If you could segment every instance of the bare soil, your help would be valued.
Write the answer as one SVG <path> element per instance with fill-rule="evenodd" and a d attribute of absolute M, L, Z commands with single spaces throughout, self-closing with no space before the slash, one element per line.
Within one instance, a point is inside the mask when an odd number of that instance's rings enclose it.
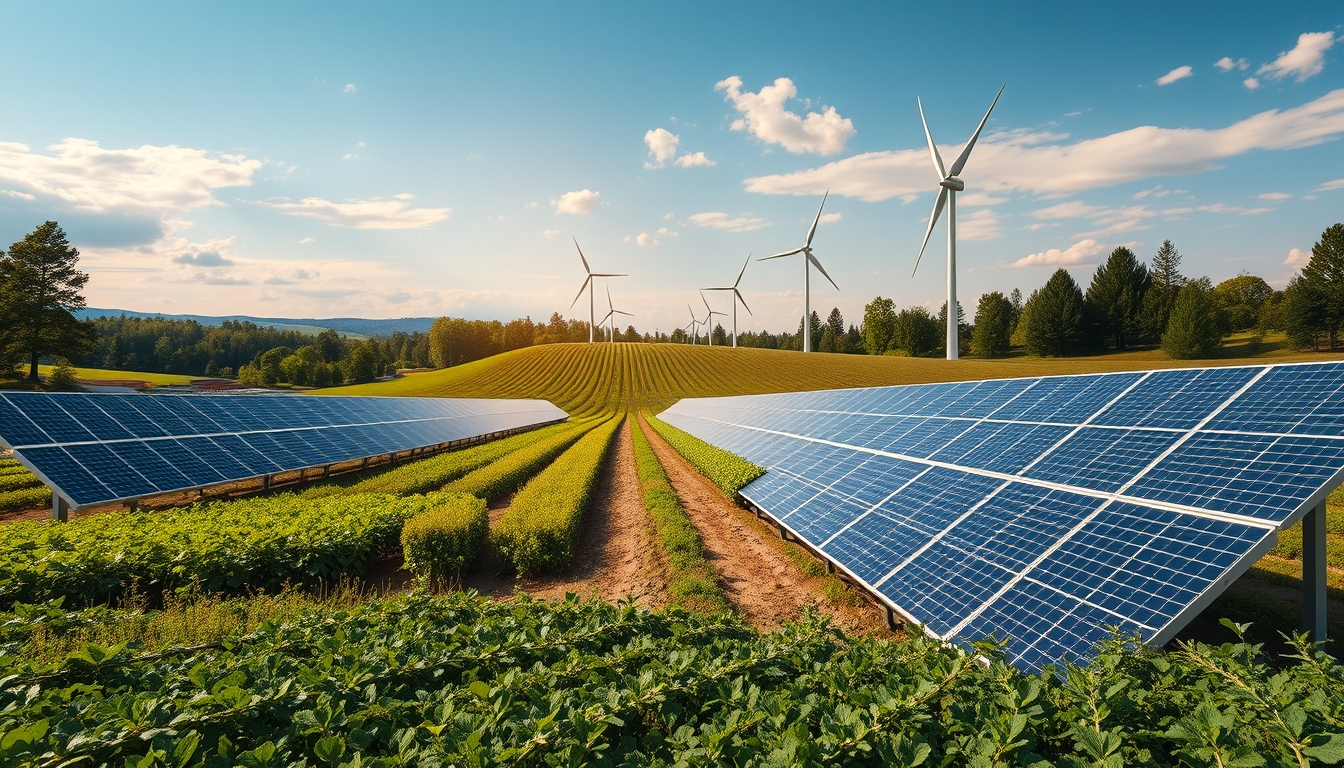
<path fill-rule="evenodd" d="M 642 421 L 641 425 L 692 523 L 700 531 L 706 556 L 717 572 L 720 588 L 744 619 L 757 629 L 768 630 L 799 617 L 806 606 L 831 616 L 834 623 L 850 633 L 891 635 L 882 612 L 865 597 L 858 606 L 832 600 L 825 592 L 829 577 L 811 576 L 801 570 L 796 559 L 812 557 L 803 548 L 781 539 L 777 531 L 750 512 L 739 507 Z"/>

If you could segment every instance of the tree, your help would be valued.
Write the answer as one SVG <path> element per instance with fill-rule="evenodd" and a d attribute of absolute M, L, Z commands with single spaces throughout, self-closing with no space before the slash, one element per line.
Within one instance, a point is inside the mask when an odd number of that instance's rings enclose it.
<path fill-rule="evenodd" d="M 1009 299 L 1012 307 L 1012 314 L 1010 328 L 1010 334 L 1016 331 L 1018 325 L 1021 318 L 1024 307 L 1023 299 L 1021 290 L 1017 288 L 1013 288 L 1009 295 Z"/>
<path fill-rule="evenodd" d="M 1197 359 L 1211 357 L 1219 346 L 1222 336 L 1217 315 L 1217 309 L 1212 298 L 1212 285 L 1206 277 L 1189 282 L 1180 290 L 1170 316 L 1166 333 L 1162 337 L 1162 349 L 1172 359 Z"/>
<path fill-rule="evenodd" d="M 879 355 L 885 353 L 891 346 L 896 318 L 893 300 L 878 296 L 865 305 L 862 332 L 864 348 L 869 355 Z"/>
<path fill-rule="evenodd" d="M 1315 346 L 1316 338 L 1322 336 L 1328 340 L 1328 347 L 1333 350 L 1337 345 L 1340 328 L 1344 323 L 1344 224 L 1336 223 L 1322 233 L 1321 240 L 1314 244 L 1309 262 L 1302 268 L 1299 289 L 1299 301 L 1290 303 L 1288 322 L 1290 329 L 1297 328 L 1299 336 L 1309 329 Z M 1302 318 L 1293 318 L 1298 311 L 1308 312 Z"/>
<path fill-rule="evenodd" d="M 87 306 L 81 292 L 90 277 L 76 268 L 80 252 L 69 245 L 66 235 L 55 221 L 47 221 L 11 247 L 7 256 L 0 259 L 0 283 L 7 285 L 3 321 L 0 326 L 8 326 L 12 341 L 30 361 L 29 381 L 38 382 L 38 365 L 40 357 L 56 355 L 74 357 L 84 353 L 98 341 L 91 322 L 79 322 L 72 313 Z"/>
<path fill-rule="evenodd" d="M 1027 330 L 1030 324 L 1029 320 L 1033 303 L 1037 298 L 1040 292 L 1038 288 L 1022 303 L 1021 307 L 1017 312 L 1015 325 L 1010 338 L 1010 346 L 1023 348 L 1027 348 Z"/>
<path fill-rule="evenodd" d="M 832 309 L 827 318 L 826 323 L 832 330 L 835 338 L 840 339 L 846 332 L 846 327 L 844 319 L 838 307 Z M 835 351 L 843 351 L 841 348 Z"/>
<path fill-rule="evenodd" d="M 890 349 L 912 356 L 925 355 L 937 349 L 943 342 L 938 321 L 924 307 L 914 306 L 901 311 L 896 317 L 893 327 L 892 341 Z"/>
<path fill-rule="evenodd" d="M 836 348 L 836 342 L 837 338 L 833 328 L 829 323 L 823 325 L 823 331 L 817 346 L 817 351 L 821 352 L 830 353 L 841 351 Z"/>
<path fill-rule="evenodd" d="M 996 291 L 981 296 L 978 302 L 972 338 L 973 349 L 976 354 L 984 356 L 997 356 L 1005 354 L 1008 350 L 1013 316 L 1013 306 L 1010 300 L 1001 293 Z"/>
<path fill-rule="evenodd" d="M 345 380 L 355 383 L 361 383 L 371 381 L 383 372 L 384 362 L 376 341 L 370 339 L 356 346 L 347 357 L 344 363 Z"/>
<path fill-rule="evenodd" d="M 1043 356 L 1067 356 L 1081 354 L 1087 341 L 1084 319 L 1084 297 L 1080 288 L 1065 269 L 1059 268 L 1028 304 L 1030 310 L 1026 335 L 1026 346 L 1030 352 Z"/>
<path fill-rule="evenodd" d="M 1261 278 L 1244 272 L 1234 277 L 1223 281 L 1212 289 L 1211 299 L 1219 312 L 1220 324 L 1225 332 L 1241 332 L 1256 327 L 1262 309 L 1275 291 Z"/>
<path fill-rule="evenodd" d="M 971 340 L 970 329 L 966 322 L 964 308 L 959 301 L 957 308 L 958 322 L 958 353 L 962 354 L 969 351 L 968 347 Z M 944 301 L 937 317 L 939 344 L 945 346 L 946 342 L 947 318 L 947 302 Z"/>
<path fill-rule="evenodd" d="M 54 391 L 81 391 L 77 378 L 77 371 L 66 358 L 59 358 L 47 380 L 47 389 Z"/>
<path fill-rule="evenodd" d="M 810 337 L 814 351 L 816 350 L 823 331 L 823 325 L 817 312 L 813 311 L 810 318 Z M 798 329 L 797 344 L 796 349 L 802 350 L 803 328 L 803 319 L 800 318 Z"/>
<path fill-rule="evenodd" d="M 1086 303 L 1099 347 L 1111 343 L 1118 350 L 1123 350 L 1131 339 L 1141 334 L 1140 323 L 1142 300 L 1150 281 L 1147 269 L 1129 248 L 1121 246 L 1113 250 L 1105 264 L 1098 267 L 1086 294 Z"/>
<path fill-rule="evenodd" d="M 1283 314 L 1284 326 L 1290 343 L 1299 348 L 1310 346 L 1314 350 L 1319 349 L 1320 342 L 1329 325 L 1329 297 L 1319 284 L 1300 275 L 1295 275 L 1290 281 L 1285 291 Z"/>
<path fill-rule="evenodd" d="M 1187 281 L 1180 271 L 1181 255 L 1170 240 L 1165 240 L 1152 260 L 1149 271 L 1150 281 L 1148 290 L 1144 296 L 1141 308 L 1141 323 L 1142 337 L 1151 342 L 1159 342 L 1165 330 L 1178 293 Z"/>

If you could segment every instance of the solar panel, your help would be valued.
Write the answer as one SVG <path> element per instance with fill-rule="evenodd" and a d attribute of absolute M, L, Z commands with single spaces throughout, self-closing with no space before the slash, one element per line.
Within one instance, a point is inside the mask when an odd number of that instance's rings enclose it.
<path fill-rule="evenodd" d="M 72 507 L 131 499 L 434 446 L 567 419 L 567 414 L 548 402 L 539 400 L 335 397 L 38 393 L 0 393 L 0 445 L 13 449 L 15 455 Z"/>
<path fill-rule="evenodd" d="M 1082 375 L 683 400 L 660 415 L 668 423 L 769 469 L 741 491 L 744 498 L 879 596 L 889 607 L 942 640 L 965 643 L 992 635 L 1006 641 L 1009 660 L 1029 670 L 1066 659 L 1080 660 L 1115 627 L 1158 645 L 1165 643 L 1276 542 L 1277 531 L 1297 521 L 1344 478 L 1344 362 Z"/>

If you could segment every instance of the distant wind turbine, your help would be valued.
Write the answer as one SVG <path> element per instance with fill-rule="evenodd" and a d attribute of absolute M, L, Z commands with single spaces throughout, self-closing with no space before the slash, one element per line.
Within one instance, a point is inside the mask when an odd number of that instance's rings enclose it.
<path fill-rule="evenodd" d="M 707 311 L 707 316 L 703 326 L 707 329 L 707 337 L 709 346 L 713 346 L 713 337 L 712 333 L 713 329 L 713 316 L 718 315 L 722 317 L 728 316 L 724 313 L 713 310 L 708 303 L 702 290 L 700 294 Z"/>
<path fill-rule="evenodd" d="M 633 317 L 634 316 L 630 313 L 614 309 L 611 298 L 609 288 L 606 289 L 609 307 L 609 311 L 602 321 L 606 323 L 610 317 L 610 331 L 611 335 L 609 341 L 615 342 L 615 327 L 614 325 L 615 315 L 619 314 Z"/>
<path fill-rule="evenodd" d="M 956 193 L 965 190 L 965 184 L 959 177 L 977 140 L 1006 84 L 994 98 L 989 109 L 960 154 L 950 168 L 945 168 L 941 157 L 931 136 L 922 108 L 922 102 L 916 98 L 932 159 L 938 174 L 940 189 L 915 266 L 916 271 L 923 252 L 945 204 L 948 210 L 947 309 L 947 325 L 946 340 L 948 360 L 958 360 L 958 306 L 956 298 L 956 268 L 955 264 L 956 244 L 956 214 L 955 203 Z"/>
<path fill-rule="evenodd" d="M 828 193 L 827 189 L 817 215 L 807 233 L 804 246 L 800 248 L 760 259 L 759 261 L 775 259 L 802 253 L 805 255 L 804 264 L 804 295 L 805 299 L 803 329 L 804 339 L 803 352 L 811 352 L 810 315 L 810 266 L 815 266 L 838 291 L 838 287 L 826 272 L 819 261 L 813 255 L 811 245 Z"/>
<path fill-rule="evenodd" d="M 720 287 L 706 288 L 701 290 L 718 291 L 731 291 L 733 295 L 733 309 L 732 314 L 733 336 L 733 348 L 737 348 L 737 317 L 736 308 L 739 301 L 749 314 L 752 314 L 740 292 L 738 287 L 747 266 L 751 259 L 750 253 L 732 287 Z"/>
<path fill-rule="evenodd" d="M 594 342 L 595 312 L 593 294 L 594 278 L 606 278 L 628 276 L 624 274 L 602 273 L 593 273 L 587 262 L 575 238 L 575 244 L 586 272 L 585 280 L 571 305 L 570 310 L 581 296 L 584 290 L 588 289 L 590 300 L 590 344 Z"/>
<path fill-rule="evenodd" d="M 689 303 L 688 303 L 687 307 L 691 317 L 691 322 L 687 325 L 691 329 L 692 337 L 692 345 L 698 345 L 698 328 L 699 322 L 694 313 Z"/>

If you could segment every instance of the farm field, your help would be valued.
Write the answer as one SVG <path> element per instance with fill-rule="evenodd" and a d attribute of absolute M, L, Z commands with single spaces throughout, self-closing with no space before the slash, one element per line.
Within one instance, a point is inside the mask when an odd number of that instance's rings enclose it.
<path fill-rule="evenodd" d="M 77 379 L 86 381 L 93 380 L 142 381 L 161 386 L 186 384 L 195 379 L 200 379 L 205 377 L 178 374 L 75 367 Z M 46 365 L 39 365 L 39 373 L 43 376 L 49 376 L 54 366 Z"/>

